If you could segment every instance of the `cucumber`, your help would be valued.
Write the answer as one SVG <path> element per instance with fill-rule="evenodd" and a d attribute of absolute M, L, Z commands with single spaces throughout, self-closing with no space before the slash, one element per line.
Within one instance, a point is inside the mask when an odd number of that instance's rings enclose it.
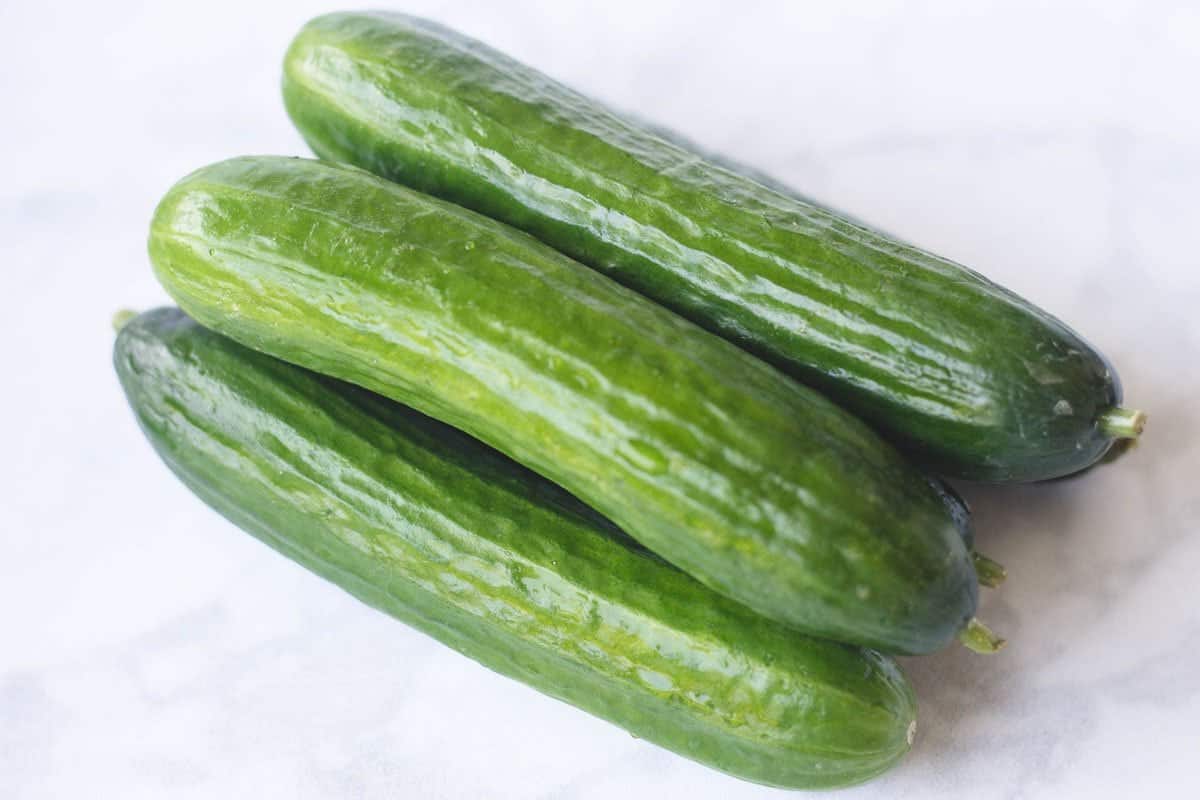
<path fill-rule="evenodd" d="M 345 165 L 278 157 L 249 157 L 205 167 L 181 181 L 159 202 L 148 243 L 157 276 L 177 304 L 198 321 L 252 348 L 371 389 L 465 431 L 566 488 L 651 549 L 711 587 L 772 618 L 812 634 L 910 655 L 941 648 L 973 616 L 977 599 L 976 575 L 950 509 L 928 481 L 859 420 L 752 356 L 533 239 L 489 219 Z"/>
<path fill-rule="evenodd" d="M 1145 416 L 1120 408 L 1121 386 L 1109 363 L 1068 327 L 1037 307 L 961 266 L 856 223 L 852 219 L 725 169 L 483 45 L 430 22 L 392 13 L 341 13 L 316 18 L 298 34 L 285 57 L 283 95 L 289 114 L 313 150 L 323 158 L 348 162 L 516 226 L 775 364 L 856 412 L 933 470 L 954 477 L 991 481 L 1039 480 L 1076 472 L 1099 459 L 1115 439 L 1139 434 Z"/>
<path fill-rule="evenodd" d="M 915 730 L 915 697 L 894 661 L 875 652 L 803 637 L 713 592 L 638 546 L 606 520 L 555 486 L 459 432 L 382 398 L 255 352 L 200 327 L 175 309 L 159 309 L 125 323 L 115 344 L 114 363 L 130 403 L 147 437 L 171 469 L 204 501 L 263 542 L 366 602 L 485 665 L 689 758 L 751 781 L 789 788 L 835 787 L 863 781 L 887 769 L 906 753 Z"/>

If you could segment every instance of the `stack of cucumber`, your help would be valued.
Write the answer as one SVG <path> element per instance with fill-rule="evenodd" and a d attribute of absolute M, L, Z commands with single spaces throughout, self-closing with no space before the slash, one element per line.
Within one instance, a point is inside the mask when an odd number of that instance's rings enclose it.
<path fill-rule="evenodd" d="M 366 601 L 486 665 L 685 756 L 752 781 L 795 789 L 849 785 L 882 773 L 909 749 L 916 729 L 914 695 L 891 656 L 932 653 L 956 638 L 984 653 L 1003 643 L 975 618 L 979 584 L 997 585 L 1004 570 L 973 551 L 968 508 L 940 477 L 1018 482 L 1064 476 L 1095 464 L 1117 440 L 1137 437 L 1145 417 L 1120 407 L 1121 387 L 1109 363 L 1063 323 L 969 270 L 701 157 L 480 44 L 432 23 L 399 15 L 352 13 L 320 17 L 303 28 L 286 55 L 283 88 L 287 111 L 320 159 L 241 157 L 194 171 L 164 196 L 151 223 L 149 251 L 157 276 L 179 307 L 120 317 L 114 365 L 140 424 L 164 460 L 199 497 L 257 538 Z"/>

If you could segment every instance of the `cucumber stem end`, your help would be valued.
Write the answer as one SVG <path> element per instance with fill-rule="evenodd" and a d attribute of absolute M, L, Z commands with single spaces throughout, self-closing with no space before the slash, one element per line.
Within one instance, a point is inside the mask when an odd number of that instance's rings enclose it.
<path fill-rule="evenodd" d="M 1147 415 L 1140 410 L 1115 407 L 1102 413 L 1099 418 L 1099 426 L 1103 432 L 1114 438 L 1121 439 L 1137 439 L 1143 431 L 1147 420 Z"/>
<path fill-rule="evenodd" d="M 1004 582 L 1007 576 L 1006 568 L 998 562 L 977 551 L 972 551 L 972 558 L 979 583 L 987 588 L 996 588 Z"/>
<path fill-rule="evenodd" d="M 137 312 L 127 309 L 121 309 L 114 314 L 111 320 L 112 327 L 115 333 L 119 333 L 129 321 L 138 316 Z"/>
<path fill-rule="evenodd" d="M 998 636 L 977 619 L 973 617 L 959 633 L 959 638 L 963 645 L 974 652 L 982 654 L 994 654 L 1005 646 L 1006 640 Z"/>

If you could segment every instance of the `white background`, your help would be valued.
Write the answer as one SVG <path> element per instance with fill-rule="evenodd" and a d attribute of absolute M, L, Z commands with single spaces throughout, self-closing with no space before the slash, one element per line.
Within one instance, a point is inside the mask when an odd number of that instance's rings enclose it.
<path fill-rule="evenodd" d="M 1009 566 L 1009 584 L 985 597 L 981 615 L 1012 640 L 1004 654 L 986 660 L 957 648 L 904 664 L 921 697 L 921 728 L 912 754 L 889 775 L 842 798 L 1200 797 L 1200 691 L 1198 367 L 1200 360 L 1200 5 L 1184 2 L 651 3 L 629 3 L 408 3 L 406 9 L 441 19 L 607 101 L 659 121 L 922 245 L 973 266 L 1058 314 L 1110 355 L 1123 376 L 1129 400 L 1152 414 L 1144 444 L 1120 462 L 1074 481 L 1016 488 L 968 487 L 983 548 Z M 304 153 L 277 93 L 282 51 L 302 22 L 328 5 L 213 1 L 163 4 L 7 2 L 0 6 L 0 242 L 4 299 L 0 330 L 0 798 L 319 798 L 744 798 L 777 795 L 685 761 L 490 672 L 354 601 L 233 528 L 192 498 L 155 458 L 128 413 L 109 364 L 113 311 L 165 303 L 143 252 L 147 221 L 158 195 L 190 169 L 238 153 Z"/>

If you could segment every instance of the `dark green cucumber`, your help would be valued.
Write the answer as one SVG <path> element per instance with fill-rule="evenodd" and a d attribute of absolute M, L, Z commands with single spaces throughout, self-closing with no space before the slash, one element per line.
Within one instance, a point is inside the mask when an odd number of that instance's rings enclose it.
<path fill-rule="evenodd" d="M 949 508 L 927 480 L 866 426 L 827 400 L 734 346 L 518 231 L 350 166 L 281 157 L 232 159 L 200 170 L 178 183 L 160 203 L 151 226 L 150 252 L 158 277 L 175 300 L 199 322 L 256 349 L 371 389 L 462 429 L 563 486 L 650 548 L 706 584 L 762 613 L 807 632 L 899 653 L 925 653 L 946 644 L 974 613 L 977 589 L 974 569 Z"/>
<path fill-rule="evenodd" d="M 283 95 L 294 122 L 317 155 L 354 164 L 516 226 L 750 350 L 850 407 L 933 469 L 952 476 L 995 481 L 1046 479 L 1081 470 L 1101 457 L 1116 438 L 1137 436 L 1144 417 L 1119 408 L 1121 386 L 1108 362 L 1062 322 L 977 274 L 807 201 L 728 170 L 658 136 L 492 49 L 430 22 L 395 14 L 344 13 L 315 18 L 296 37 L 285 59 Z"/>
<path fill-rule="evenodd" d="M 763 618 L 710 590 L 631 542 L 618 529 L 565 492 L 459 432 L 374 395 L 250 350 L 197 325 L 175 309 L 160 309 L 125 324 L 113 354 L 118 375 L 143 430 L 171 469 L 208 504 L 265 543 L 363 600 L 495 670 L 619 725 L 640 737 L 710 766 L 752 781 L 790 788 L 831 787 L 857 783 L 885 771 L 907 751 L 915 728 L 915 697 L 894 662 L 878 653 L 809 638 Z"/>

